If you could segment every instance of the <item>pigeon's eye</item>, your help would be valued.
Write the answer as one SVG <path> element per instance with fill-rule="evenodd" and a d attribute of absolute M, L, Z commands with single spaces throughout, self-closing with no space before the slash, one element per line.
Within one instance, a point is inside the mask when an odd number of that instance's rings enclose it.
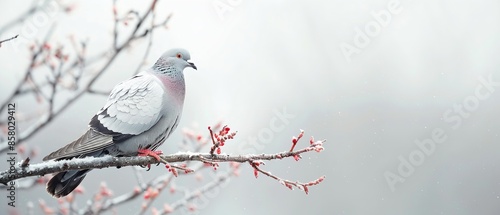
<path fill-rule="evenodd" d="M 182 58 L 182 55 L 179 53 L 177 53 L 176 56 L 178 58 Z"/>

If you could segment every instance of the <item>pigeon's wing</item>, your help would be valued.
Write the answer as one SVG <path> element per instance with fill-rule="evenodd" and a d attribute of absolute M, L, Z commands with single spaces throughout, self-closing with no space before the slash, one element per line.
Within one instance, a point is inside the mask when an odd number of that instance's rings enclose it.
<path fill-rule="evenodd" d="M 157 78 L 150 74 L 146 73 L 142 73 L 118 85 L 114 88 L 109 97 L 107 103 L 94 117 L 90 123 L 90 127 L 104 134 L 112 135 L 116 139 L 126 139 L 131 136 L 138 135 L 148 130 L 156 124 L 161 117 L 161 112 L 163 100 L 165 92 L 163 87 Z"/>
<path fill-rule="evenodd" d="M 90 130 L 77 140 L 45 157 L 44 160 L 67 158 L 79 156 L 83 154 L 87 154 L 101 150 L 118 142 L 121 142 L 147 131 L 157 123 L 161 117 L 161 110 L 164 91 L 160 83 L 151 74 L 141 73 L 128 80 L 117 85 L 112 91 L 105 106 L 94 116 L 89 124 Z"/>
<path fill-rule="evenodd" d="M 79 138 L 71 143 L 55 151 L 43 158 L 44 161 L 49 160 L 55 159 L 57 160 L 61 159 L 77 157 L 101 150 L 113 144 L 113 137 L 109 135 L 104 135 L 92 129 L 90 129 Z"/>

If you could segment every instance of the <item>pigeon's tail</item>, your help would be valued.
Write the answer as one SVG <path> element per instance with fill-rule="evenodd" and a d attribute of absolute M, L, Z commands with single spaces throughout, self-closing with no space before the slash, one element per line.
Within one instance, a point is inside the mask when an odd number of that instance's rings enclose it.
<path fill-rule="evenodd" d="M 90 170 L 86 169 L 87 170 L 74 170 L 57 173 L 53 178 L 51 178 L 47 184 L 46 189 L 48 193 L 57 198 L 63 197 L 67 195 L 73 191 L 82 181 Z"/>

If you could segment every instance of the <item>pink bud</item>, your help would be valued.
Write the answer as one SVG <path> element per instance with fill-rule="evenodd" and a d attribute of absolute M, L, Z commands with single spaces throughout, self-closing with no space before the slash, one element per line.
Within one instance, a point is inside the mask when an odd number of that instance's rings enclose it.
<path fill-rule="evenodd" d="M 314 150 L 317 152 L 321 152 L 323 149 L 324 151 L 324 147 L 320 145 L 316 145 L 318 146 L 314 147 Z"/>
<path fill-rule="evenodd" d="M 153 207 L 152 210 L 152 214 L 155 215 L 159 215 L 160 214 L 158 210 L 157 209 Z"/>
<path fill-rule="evenodd" d="M 235 162 L 230 162 L 230 166 L 235 169 L 239 168 L 240 164 L 241 163 Z"/>
<path fill-rule="evenodd" d="M 178 175 L 178 173 L 176 169 L 175 168 L 171 168 L 173 174 L 176 178 Z"/>
<path fill-rule="evenodd" d="M 84 190 L 83 186 L 80 185 L 76 187 L 74 191 L 75 191 L 75 193 L 83 194 L 85 190 Z"/>
<path fill-rule="evenodd" d="M 40 184 L 44 184 L 45 182 L 45 181 L 44 177 L 41 177 L 37 179 L 36 182 L 36 183 Z"/>
<path fill-rule="evenodd" d="M 24 154 L 26 150 L 26 146 L 23 144 L 22 144 L 18 146 L 17 149 L 20 154 Z"/>
<path fill-rule="evenodd" d="M 168 204 L 164 204 L 163 209 L 165 212 L 165 213 L 169 213 L 173 212 L 173 211 L 172 207 Z"/>
<path fill-rule="evenodd" d="M 306 194 L 307 195 L 309 191 L 307 186 L 304 185 L 303 188 Z"/>
<path fill-rule="evenodd" d="M 36 157 L 38 154 L 38 150 L 36 149 L 32 149 L 30 152 L 30 157 Z"/>
<path fill-rule="evenodd" d="M 196 211 L 196 205 L 195 205 L 191 203 L 188 205 L 188 210 L 192 212 Z"/>
<path fill-rule="evenodd" d="M 135 195 L 136 194 L 139 194 L 141 190 L 138 186 L 135 186 L 133 191 Z"/>
<path fill-rule="evenodd" d="M 197 181 L 202 181 L 203 179 L 203 175 L 199 173 L 196 173 L 195 178 Z"/>
<path fill-rule="evenodd" d="M 47 43 L 44 43 L 42 48 L 48 50 L 50 50 L 51 49 L 51 45 Z"/>
<path fill-rule="evenodd" d="M 300 133 L 299 134 L 298 139 L 302 138 L 304 134 L 304 130 L 300 129 Z"/>

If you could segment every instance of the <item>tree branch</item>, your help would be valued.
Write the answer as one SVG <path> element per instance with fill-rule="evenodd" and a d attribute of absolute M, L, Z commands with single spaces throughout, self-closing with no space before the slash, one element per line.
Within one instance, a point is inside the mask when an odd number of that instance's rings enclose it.
<path fill-rule="evenodd" d="M 11 40 L 15 39 L 20 35 L 14 35 L 16 36 L 3 40 L 0 41 L 0 48 L 2 44 L 2 43 L 7 42 Z"/>
<path fill-rule="evenodd" d="M 113 167 L 134 166 L 140 165 L 144 166 L 150 164 L 155 164 L 159 162 L 151 157 L 118 157 L 107 156 L 98 158 L 91 157 L 57 161 L 51 161 L 35 164 L 31 164 L 24 168 L 18 163 L 11 168 L 0 173 L 0 183 L 5 184 L 16 179 L 34 176 L 41 176 L 48 174 L 71 170 L 93 169 L 97 169 Z M 300 150 L 289 152 L 284 152 L 272 154 L 248 155 L 220 155 L 205 153 L 181 153 L 159 156 L 166 162 L 172 163 L 188 161 L 215 162 L 237 162 L 241 163 L 246 162 L 252 162 L 256 160 L 274 160 L 289 157 L 293 157 L 300 154 L 314 150 L 322 146 L 323 141 L 318 141 L 318 142 Z"/>

